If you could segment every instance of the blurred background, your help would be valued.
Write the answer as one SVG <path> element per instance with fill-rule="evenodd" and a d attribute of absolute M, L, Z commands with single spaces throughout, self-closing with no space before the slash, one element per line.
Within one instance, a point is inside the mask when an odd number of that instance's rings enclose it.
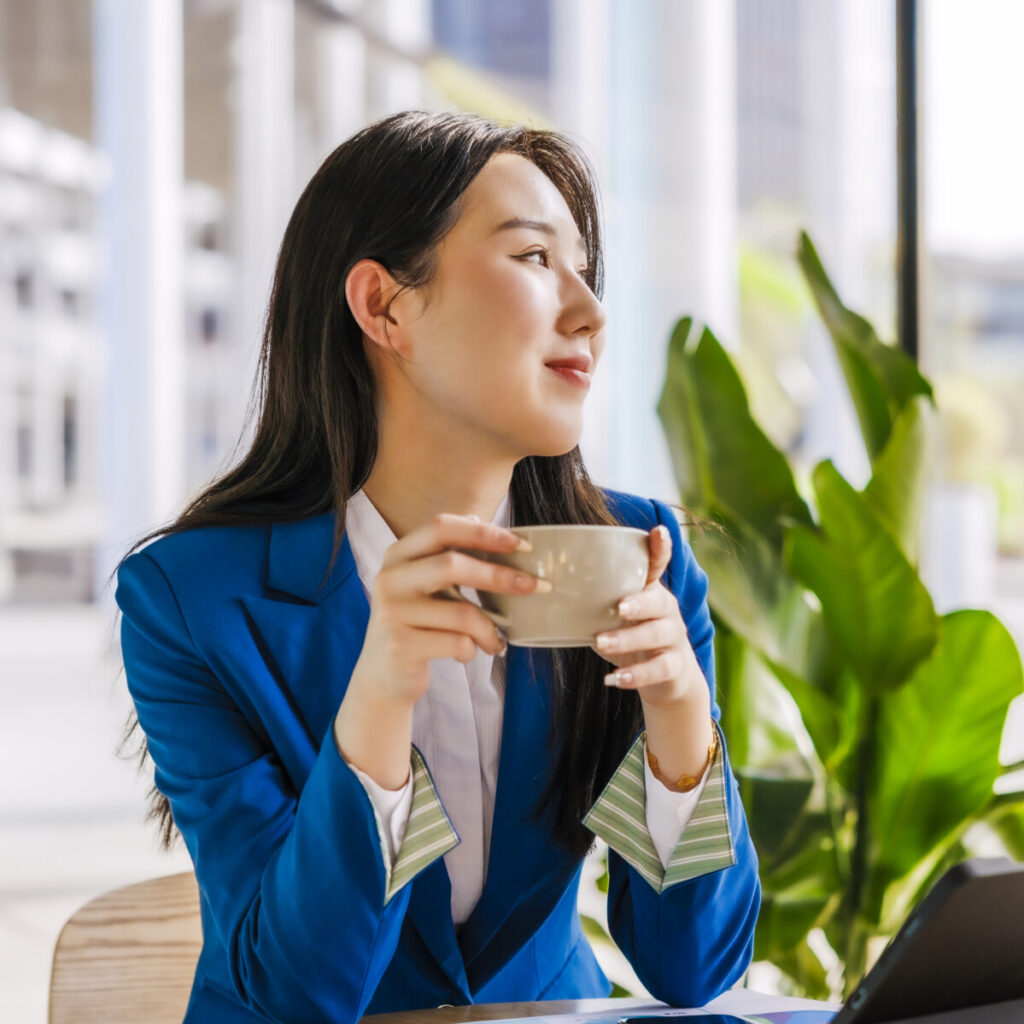
<path fill-rule="evenodd" d="M 241 435 L 275 252 L 292 206 L 314 169 L 339 142 L 372 120 L 403 108 L 462 109 L 566 130 L 589 152 L 604 190 L 609 350 L 590 396 L 582 450 L 598 483 L 676 501 L 677 493 L 656 410 L 670 326 L 684 313 L 708 324 L 739 360 L 756 414 L 773 439 L 807 467 L 829 456 L 854 483 L 869 473 L 858 429 L 793 256 L 798 229 L 809 231 L 844 299 L 892 341 L 896 334 L 897 141 L 895 0 L 0 0 L 0 1019 L 43 1024 L 52 945 L 63 921 L 80 902 L 108 888 L 189 867 L 182 848 L 163 854 L 144 815 L 149 778 L 117 751 L 129 704 L 120 671 L 109 573 L 135 538 L 168 519 L 230 460 Z M 1024 34 L 1024 7 L 1013 0 L 931 0 L 918 9 L 921 249 L 920 364 L 936 386 L 942 426 L 929 502 L 923 572 L 940 609 L 990 607 L 1024 639 L 1024 135 L 1016 130 L 1024 72 L 1015 50 Z"/>

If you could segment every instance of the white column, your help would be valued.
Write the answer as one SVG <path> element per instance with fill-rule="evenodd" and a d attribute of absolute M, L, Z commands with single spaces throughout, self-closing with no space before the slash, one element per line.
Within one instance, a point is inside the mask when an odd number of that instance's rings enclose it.
<path fill-rule="evenodd" d="M 603 200 L 608 199 L 609 180 L 610 0 L 554 0 L 552 7 L 552 110 L 555 126 L 579 144 L 594 166 Z M 594 480 L 602 484 L 612 478 L 614 446 L 611 433 L 617 421 L 616 397 L 607 359 L 602 362 L 586 401 L 583 433 L 580 444 L 585 463 Z"/>
<path fill-rule="evenodd" d="M 604 373 L 612 380 L 613 398 L 607 431 L 612 486 L 674 499 L 678 494 L 656 406 L 663 381 L 669 331 L 679 316 L 688 313 L 709 324 L 726 343 L 737 336 L 735 33 L 734 0 L 646 0 L 628 5 L 612 4 L 609 176 L 606 182 L 609 342 Z"/>
<path fill-rule="evenodd" d="M 599 178 L 605 183 L 608 168 L 609 126 L 608 110 L 609 92 L 610 0 L 554 0 L 552 7 L 552 45 L 553 113 L 556 126 L 569 134 L 581 144 L 594 164 Z"/>
<path fill-rule="evenodd" d="M 878 255 L 895 251 L 896 212 L 895 65 L 894 17 L 892 0 L 863 0 L 855 4 L 831 1 L 805 4 L 802 46 L 803 190 L 808 230 L 845 304 L 871 318 L 883 339 L 891 336 L 896 324 L 878 319 L 877 310 L 884 304 L 893 309 L 895 279 L 889 261 Z M 818 384 L 817 397 L 806 413 L 800 457 L 810 464 L 831 457 L 844 475 L 860 488 L 871 473 L 859 426 L 832 343 L 817 317 L 813 319 L 806 357 Z"/>
<path fill-rule="evenodd" d="M 96 565 L 97 591 L 126 547 L 141 534 L 176 515 L 185 498 L 184 401 L 184 328 L 182 294 L 183 231 L 182 210 L 183 142 L 183 16 L 181 0 L 94 0 L 94 100 L 97 141 L 109 162 L 109 175 L 101 196 L 99 226 L 107 257 L 99 293 L 99 324 L 108 344 L 105 412 L 100 429 L 101 492 L 106 512 L 106 526 Z"/>
<path fill-rule="evenodd" d="M 367 123 L 367 46 L 364 34 L 352 25 L 328 23 L 320 28 L 317 39 L 320 52 L 321 79 L 318 85 L 323 113 L 323 136 L 320 141 L 323 157 Z"/>
<path fill-rule="evenodd" d="M 426 97 L 423 72 L 417 62 L 375 52 L 370 58 L 370 120 L 407 109 L 423 109 Z M 379 0 L 366 8 L 368 22 L 394 46 L 405 52 L 416 54 L 425 53 L 431 42 L 432 37 L 430 0 Z"/>
<path fill-rule="evenodd" d="M 234 254 L 238 271 L 232 344 L 237 347 L 236 376 L 229 382 L 219 436 L 225 439 L 229 451 L 241 432 L 256 370 L 263 324 L 272 283 L 276 255 L 297 196 L 294 178 L 294 0 L 245 0 L 238 4 L 236 142 L 236 193 Z M 251 436 L 251 423 L 245 434 Z"/>

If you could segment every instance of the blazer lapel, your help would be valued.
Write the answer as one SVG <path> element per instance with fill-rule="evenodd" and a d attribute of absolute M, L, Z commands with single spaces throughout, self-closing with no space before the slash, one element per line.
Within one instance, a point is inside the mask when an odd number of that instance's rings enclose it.
<path fill-rule="evenodd" d="M 337 713 L 363 645 L 369 617 L 369 605 L 356 569 L 347 533 L 343 537 L 335 565 L 324 580 L 333 544 L 334 515 L 330 513 L 295 522 L 274 524 L 271 528 L 266 584 L 267 596 L 242 598 L 260 646 L 260 652 L 293 711 L 305 724 L 310 737 L 310 761 L 304 768 L 303 781 Z M 407 919 L 419 933 L 430 954 L 453 983 L 469 997 L 465 971 L 452 920 L 450 880 L 443 859 L 439 859 L 413 880 Z"/>
<path fill-rule="evenodd" d="M 510 646 L 500 760 L 487 871 L 482 896 L 460 932 L 459 941 L 472 984 L 475 990 L 504 962 L 507 953 L 520 945 L 525 932 L 518 921 L 515 928 L 505 929 L 507 943 L 492 941 L 514 908 L 529 915 L 530 905 L 517 906 L 529 883 L 538 876 L 538 862 L 550 839 L 547 829 L 532 820 L 532 814 L 550 770 L 550 757 L 547 747 L 551 710 L 549 686 L 549 653 Z"/>
<path fill-rule="evenodd" d="M 306 726 L 315 754 L 328 731 L 361 650 L 370 611 L 354 563 L 347 535 L 343 540 L 329 578 L 320 586 L 328 565 L 333 539 L 333 515 L 329 514 L 271 526 L 265 596 L 242 598 L 264 660 L 293 711 Z"/>
<path fill-rule="evenodd" d="M 443 857 L 433 862 L 413 881 L 406 918 L 415 928 L 427 949 L 447 976 L 458 988 L 469 1002 L 472 998 L 463 958 L 456 936 L 452 918 L 450 878 Z"/>

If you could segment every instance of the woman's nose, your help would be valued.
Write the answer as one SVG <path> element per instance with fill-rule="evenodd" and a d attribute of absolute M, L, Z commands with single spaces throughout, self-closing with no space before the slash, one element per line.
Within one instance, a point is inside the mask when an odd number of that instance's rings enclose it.
<path fill-rule="evenodd" d="M 606 324 L 607 316 L 603 305 L 584 280 L 577 275 L 574 275 L 574 283 L 565 303 L 564 318 L 567 322 L 567 333 L 588 336 L 598 333 Z"/>

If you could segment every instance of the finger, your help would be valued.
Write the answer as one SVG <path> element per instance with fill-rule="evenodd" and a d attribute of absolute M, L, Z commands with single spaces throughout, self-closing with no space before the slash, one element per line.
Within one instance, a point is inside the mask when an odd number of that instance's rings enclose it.
<path fill-rule="evenodd" d="M 485 523 L 466 517 L 443 513 L 394 543 L 386 550 L 383 565 L 387 566 L 428 556 L 453 547 L 461 547 L 484 551 L 505 552 L 531 549 L 527 541 L 511 531 L 494 524 Z"/>
<path fill-rule="evenodd" d="M 659 525 L 650 531 L 648 535 L 649 565 L 645 586 L 660 579 L 669 565 L 672 551 L 672 542 L 668 529 L 663 525 Z"/>
<path fill-rule="evenodd" d="M 658 654 L 646 661 L 618 669 L 604 677 L 604 685 L 628 689 L 640 689 L 679 678 L 683 670 L 682 657 L 673 649 Z"/>
<path fill-rule="evenodd" d="M 506 646 L 504 638 L 494 625 L 475 604 L 468 601 L 439 600 L 433 597 L 420 597 L 405 605 L 402 610 L 405 623 L 415 628 L 451 632 L 470 636 L 479 648 L 493 655 L 500 653 Z"/>
<path fill-rule="evenodd" d="M 440 553 L 382 569 L 375 584 L 393 599 L 408 599 L 417 595 L 431 595 L 451 587 L 467 587 L 489 592 L 511 594 L 549 593 L 552 588 L 551 583 L 509 566 L 485 561 L 463 552 L 449 549 Z"/>
<path fill-rule="evenodd" d="M 617 606 L 617 613 L 624 619 L 637 622 L 655 618 L 670 617 L 678 612 L 678 603 L 674 595 L 663 586 L 657 583 L 649 585 L 642 591 L 622 599 Z"/>
<path fill-rule="evenodd" d="M 411 641 L 407 648 L 410 659 L 415 663 L 439 659 L 453 659 L 464 664 L 474 660 L 478 650 L 478 644 L 471 636 L 460 632 L 416 628 L 411 631 Z"/>
<path fill-rule="evenodd" d="M 656 651 L 679 643 L 685 639 L 677 623 L 673 623 L 670 619 L 658 618 L 627 628 L 600 633 L 595 639 L 596 646 L 600 654 L 611 653 L 629 653 L 641 651 Z"/>

